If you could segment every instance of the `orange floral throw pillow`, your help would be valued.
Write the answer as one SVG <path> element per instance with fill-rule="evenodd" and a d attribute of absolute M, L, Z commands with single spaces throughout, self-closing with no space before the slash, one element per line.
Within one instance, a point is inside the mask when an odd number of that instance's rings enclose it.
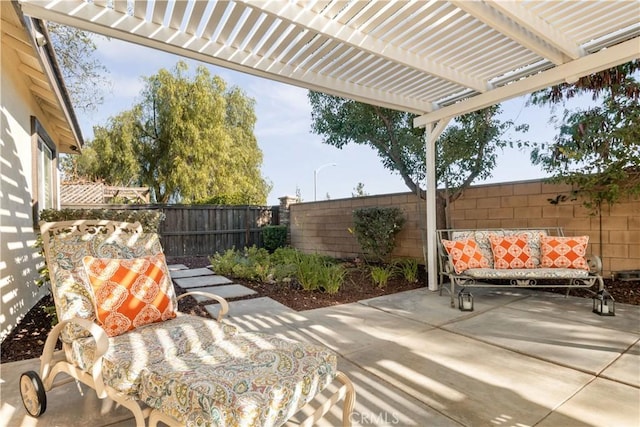
<path fill-rule="evenodd" d="M 528 239 L 526 235 L 498 236 L 490 233 L 489 238 L 491 245 L 493 254 L 494 268 L 499 269 L 518 269 L 535 268 L 536 266 L 531 255 L 531 249 L 528 244 Z"/>
<path fill-rule="evenodd" d="M 83 258 L 84 267 L 95 296 L 96 312 L 97 318 L 109 337 L 117 336 L 144 325 L 174 318 L 176 314 L 171 297 L 173 290 L 164 255 L 159 254 L 149 257 L 130 259 L 116 259 L 96 258 L 89 256 Z"/>
<path fill-rule="evenodd" d="M 585 257 L 589 236 L 568 237 L 546 236 L 541 235 L 541 266 L 547 268 L 567 268 L 589 270 L 589 268 Z"/>
<path fill-rule="evenodd" d="M 457 274 L 460 274 L 468 269 L 475 268 L 489 268 L 489 263 L 485 256 L 481 252 L 477 244 L 473 239 L 461 240 L 454 240 L 452 241 L 443 239 L 442 243 L 446 250 Z"/>

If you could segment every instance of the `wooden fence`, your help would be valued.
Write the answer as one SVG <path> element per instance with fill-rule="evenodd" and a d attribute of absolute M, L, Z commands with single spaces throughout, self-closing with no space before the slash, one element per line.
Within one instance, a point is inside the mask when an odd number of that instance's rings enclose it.
<path fill-rule="evenodd" d="M 274 215 L 278 207 L 236 206 L 199 206 L 168 206 L 162 209 L 167 217 L 159 229 L 164 250 L 167 255 L 174 256 L 196 256 L 209 255 L 232 248 L 241 248 L 254 245 L 261 247 L 263 243 L 261 227 L 268 225 L 277 224 L 278 214 Z"/>
<path fill-rule="evenodd" d="M 73 206 L 62 206 L 66 208 L 98 208 L 124 210 L 161 210 L 167 218 L 160 224 L 159 231 L 164 251 L 167 256 L 181 257 L 186 256 L 207 256 L 233 248 L 241 249 L 247 246 L 255 245 L 259 247 L 263 246 L 262 235 L 262 226 L 279 225 L 279 207 L 249 206 L 189 205 L 116 205 Z"/>

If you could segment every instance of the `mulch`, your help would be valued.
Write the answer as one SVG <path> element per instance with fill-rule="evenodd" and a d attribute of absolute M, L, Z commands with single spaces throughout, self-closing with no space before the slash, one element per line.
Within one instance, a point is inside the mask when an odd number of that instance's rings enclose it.
<path fill-rule="evenodd" d="M 301 311 L 348 303 L 423 287 L 426 280 L 424 273 L 416 283 L 411 283 L 401 278 L 392 278 L 384 288 L 375 287 L 367 273 L 354 264 L 347 263 L 348 271 L 347 280 L 336 294 L 328 294 L 317 291 L 305 291 L 295 285 L 289 286 L 234 279 L 234 283 L 241 284 L 255 290 L 257 294 L 239 299 L 262 297 L 269 297 L 297 311 Z M 51 319 L 42 308 L 54 305 L 51 296 L 46 296 L 38 302 L 4 340 L 0 347 L 0 362 L 4 363 L 40 357 L 47 336 L 52 326 Z M 636 305 L 640 305 L 640 282 L 604 280 L 607 288 L 617 302 Z M 189 296 L 180 301 L 180 311 L 206 317 L 210 317 L 204 306 L 211 303 L 211 301 L 198 302 Z M 207 267 L 210 261 L 205 257 L 167 259 L 170 264 L 176 263 L 183 264 L 190 268 Z M 573 289 L 570 295 L 591 298 L 593 294 L 584 289 Z M 559 288 L 546 290 L 564 294 L 567 289 Z M 176 287 L 177 295 L 186 291 L 181 288 Z"/>

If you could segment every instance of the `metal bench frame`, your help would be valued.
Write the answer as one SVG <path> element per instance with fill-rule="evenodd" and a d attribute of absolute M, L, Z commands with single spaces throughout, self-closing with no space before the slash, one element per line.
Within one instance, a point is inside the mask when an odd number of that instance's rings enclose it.
<path fill-rule="evenodd" d="M 451 299 L 451 307 L 455 307 L 456 286 L 462 291 L 467 287 L 484 288 L 497 288 L 501 287 L 518 288 L 567 288 L 567 294 L 574 288 L 590 288 L 597 283 L 599 292 L 605 288 L 602 276 L 602 263 L 598 255 L 587 255 L 587 262 L 590 270 L 587 278 L 558 278 L 550 279 L 542 277 L 514 278 L 499 279 L 510 282 L 506 284 L 490 283 L 482 280 L 497 280 L 491 276 L 484 279 L 456 273 L 450 260 L 447 252 L 442 243 L 442 239 L 449 239 L 453 232 L 464 232 L 487 231 L 505 232 L 532 231 L 536 230 L 545 231 L 550 236 L 564 237 L 563 227 L 532 227 L 530 228 L 492 228 L 462 229 L 437 229 L 438 243 L 438 266 L 439 288 L 441 295 L 443 288 L 449 292 Z M 445 277 L 449 278 L 449 288 L 445 287 Z"/>

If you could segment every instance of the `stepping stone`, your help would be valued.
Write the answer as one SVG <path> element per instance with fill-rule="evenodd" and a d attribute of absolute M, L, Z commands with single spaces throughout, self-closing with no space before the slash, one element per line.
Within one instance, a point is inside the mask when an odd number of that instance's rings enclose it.
<path fill-rule="evenodd" d="M 188 268 L 186 265 L 182 264 L 172 264 L 167 266 L 170 272 L 181 270 L 187 270 Z"/>
<path fill-rule="evenodd" d="M 207 268 L 197 268 L 193 269 L 189 269 L 171 272 L 171 277 L 174 279 L 192 277 L 201 276 L 214 275 L 213 271 Z"/>
<path fill-rule="evenodd" d="M 242 285 L 234 284 L 230 285 L 224 285 L 213 287 L 197 288 L 193 289 L 189 289 L 189 291 L 197 291 L 208 292 L 213 293 L 226 299 L 235 298 L 256 294 L 257 292 L 253 290 Z M 191 296 L 200 302 L 207 300 L 208 298 L 204 296 L 196 295 Z"/>
<path fill-rule="evenodd" d="M 232 281 L 223 276 L 213 275 L 209 275 L 207 276 L 189 277 L 177 279 L 173 280 L 177 285 L 183 288 L 192 288 L 210 286 L 215 286 L 220 285 L 231 284 Z"/>
<path fill-rule="evenodd" d="M 229 302 L 230 309 L 229 310 L 229 316 L 236 317 L 245 315 L 266 314 L 273 315 L 280 314 L 285 312 L 289 313 L 294 311 L 288 307 L 268 297 L 256 298 Z"/>

